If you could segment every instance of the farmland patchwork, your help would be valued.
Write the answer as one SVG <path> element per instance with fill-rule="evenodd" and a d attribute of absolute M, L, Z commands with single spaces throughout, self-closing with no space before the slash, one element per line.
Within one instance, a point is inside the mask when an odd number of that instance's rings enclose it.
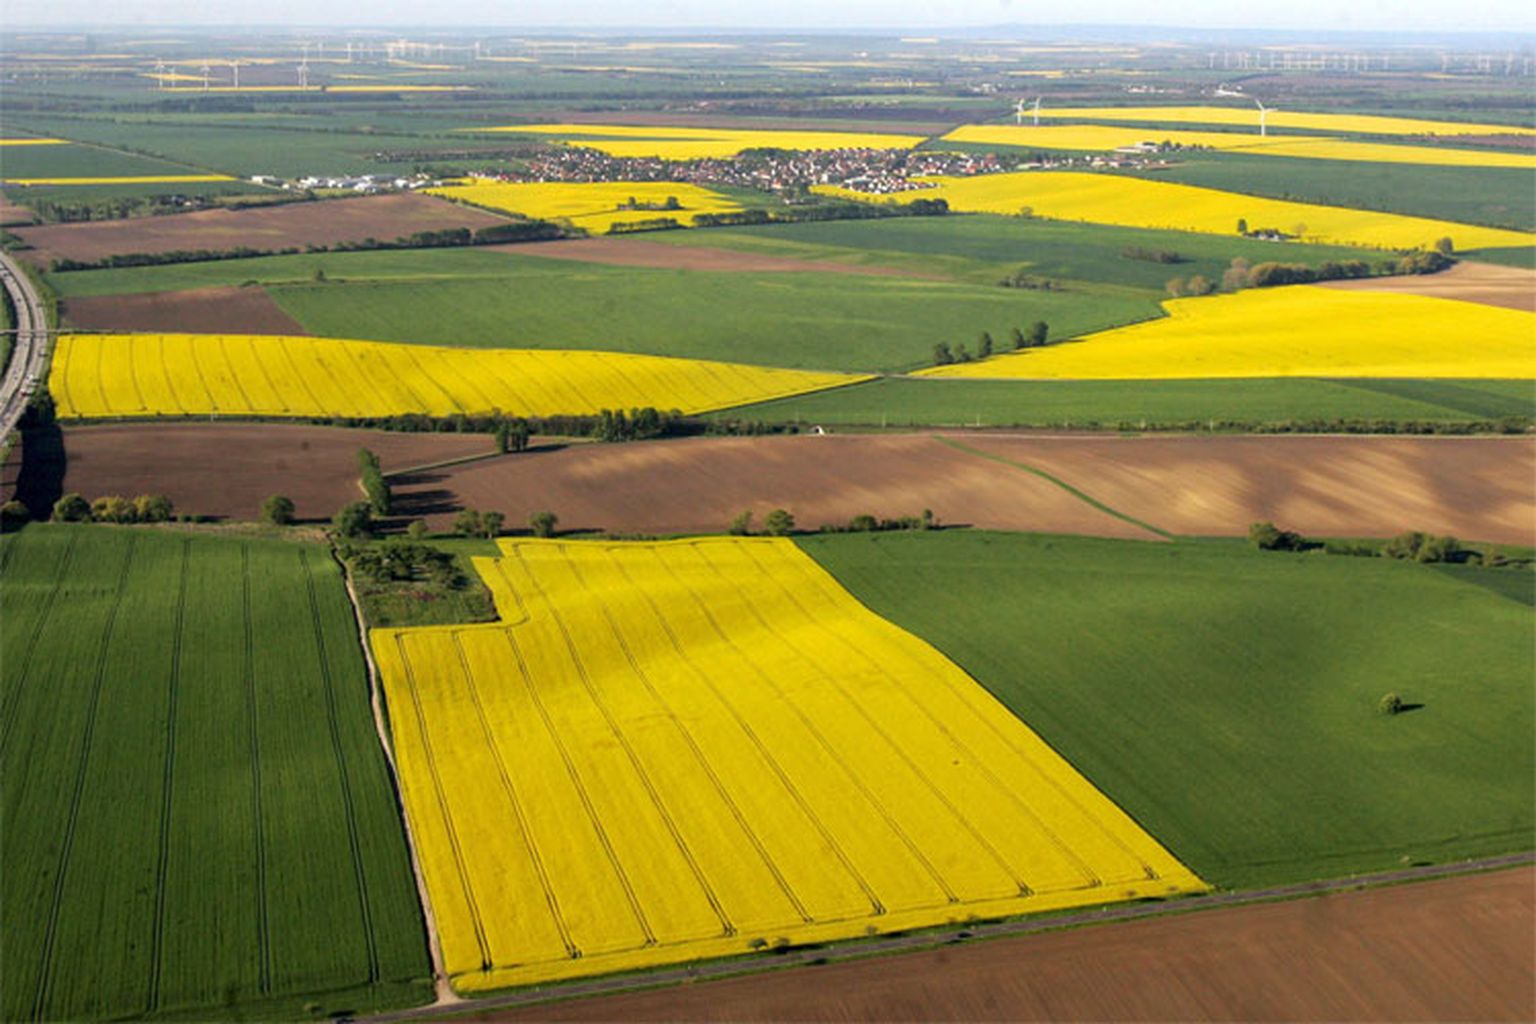
<path fill-rule="evenodd" d="M 459 990 L 475 991 L 998 916 L 1198 891 L 1205 885 L 957 667 L 920 640 L 870 613 L 787 539 L 713 539 L 650 543 L 502 541 L 500 559 L 476 559 L 503 619 L 491 625 L 374 630 L 371 638 L 392 712 L 401 782 L 450 976 Z"/>

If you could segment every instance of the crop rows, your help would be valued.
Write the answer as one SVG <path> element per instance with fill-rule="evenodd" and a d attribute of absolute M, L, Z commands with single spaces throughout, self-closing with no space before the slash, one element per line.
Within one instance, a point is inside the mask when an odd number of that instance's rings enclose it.
<path fill-rule="evenodd" d="M 502 558 L 476 560 L 506 621 L 494 625 L 374 631 L 372 641 L 390 698 L 402 785 L 450 975 L 461 990 L 476 990 L 736 953 L 784 941 L 814 941 L 987 916 L 1189 891 L 1203 884 L 939 653 L 865 611 L 788 541 L 717 540 L 647 544 L 504 542 Z"/>
<path fill-rule="evenodd" d="M 285 1017 L 306 1001 L 342 1010 L 420 1000 L 427 992 L 423 931 L 385 769 L 371 730 L 361 664 L 337 570 L 292 544 L 199 538 L 138 531 L 36 526 L 3 541 L 9 557 L 3 642 L 20 651 L 37 634 L 30 659 L 6 659 L 3 670 L 9 738 L 4 748 L 3 893 L 8 915 L 2 1013 L 7 1020 L 54 1020 L 178 1013 L 221 1016 L 242 1005 Z M 67 560 L 68 572 L 51 603 L 46 598 Z"/>
<path fill-rule="evenodd" d="M 553 350 L 465 349 L 301 337 L 233 335 L 130 334 L 61 336 L 49 383 L 63 417 L 226 415 L 371 417 L 415 412 L 441 416 L 499 411 L 515 415 L 593 414 L 605 408 L 651 407 L 700 412 L 818 390 L 862 379 L 848 374 L 771 369 L 719 362 L 600 352 Z"/>

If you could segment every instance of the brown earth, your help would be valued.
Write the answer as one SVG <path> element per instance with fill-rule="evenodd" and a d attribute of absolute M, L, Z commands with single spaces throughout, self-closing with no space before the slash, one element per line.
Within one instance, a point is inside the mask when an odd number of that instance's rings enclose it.
<path fill-rule="evenodd" d="M 304 335 L 308 332 L 274 302 L 266 291 L 259 286 L 217 287 L 180 291 L 68 298 L 62 304 L 61 311 L 66 325 L 86 330 Z"/>
<path fill-rule="evenodd" d="M 1114 508 L 1173 533 L 1197 535 L 1241 535 L 1253 521 L 1266 519 L 1311 536 L 1389 536 L 1410 529 L 1452 534 L 1462 539 L 1536 545 L 1536 439 L 1521 437 L 1501 438 L 1188 436 L 1036 438 L 1020 435 L 972 434 L 963 438 L 963 444 L 1043 469 Z"/>
<path fill-rule="evenodd" d="M 1447 270 L 1431 275 L 1409 275 L 1324 282 L 1317 286 L 1347 290 L 1398 292 L 1465 301 L 1532 312 L 1536 312 L 1536 271 L 1492 264 L 1463 261 Z"/>
<path fill-rule="evenodd" d="M 0 195 L 0 227 L 8 227 L 32 224 L 35 220 L 35 215 L 30 209 L 13 204 L 4 195 Z"/>
<path fill-rule="evenodd" d="M 229 422 L 225 423 L 129 423 L 67 428 L 64 432 L 65 466 L 60 490 L 78 492 L 89 498 L 110 494 L 164 493 L 180 512 L 243 520 L 257 519 L 262 501 L 279 492 L 294 500 L 300 519 L 326 519 L 345 503 L 361 499 L 357 478 L 356 452 L 363 446 L 377 452 L 385 471 L 487 452 L 493 447 L 488 435 L 417 434 L 311 426 Z"/>
<path fill-rule="evenodd" d="M 454 1018 L 479 1021 L 898 1021 L 1104 1020 L 1109 1021 L 1466 1020 L 1536 1020 L 1536 869 L 1524 869 L 989 941 L 896 956 L 789 969 L 733 979 Z"/>
<path fill-rule="evenodd" d="M 134 219 L 39 226 L 15 232 L 35 248 L 21 254 L 40 266 L 60 257 L 86 261 L 127 253 L 157 253 L 181 250 L 225 250 L 241 247 L 266 250 L 361 241 L 369 236 L 386 242 L 421 231 L 462 227 L 477 228 L 506 222 L 503 217 L 427 195 L 400 193 L 232 210 L 211 210 Z"/>
<path fill-rule="evenodd" d="M 637 239 L 601 237 L 538 243 L 535 247 L 525 244 L 487 247 L 521 255 L 616 265 L 709 271 L 740 272 L 813 272 L 916 277 L 929 276 L 891 267 L 846 264 L 830 261 L 815 261 L 721 249 L 669 244 Z"/>
<path fill-rule="evenodd" d="M 1030 472 L 948 446 L 927 435 L 840 435 L 710 439 L 572 448 L 527 458 L 495 460 L 397 481 L 397 492 L 408 505 L 416 489 L 432 497 L 421 504 L 435 528 L 447 525 L 449 509 L 462 505 L 503 510 L 514 524 L 540 508 L 555 510 L 566 527 L 654 533 L 719 531 L 744 508 L 760 518 L 775 507 L 788 508 L 803 527 L 845 521 L 855 515 L 898 516 L 931 508 L 942 521 L 988 528 L 1149 538 L 1154 535 L 1102 512 Z M 1114 509 L 1175 534 L 1242 535 L 1253 520 L 1270 519 L 1286 528 L 1322 536 L 1390 536 L 1411 527 L 1473 540 L 1536 544 L 1536 442 L 1526 438 L 1186 437 L 1031 436 L 975 433 L 952 435 L 961 444 L 1048 472 Z"/>
<path fill-rule="evenodd" d="M 942 522 L 990 528 L 1155 539 L 1152 534 L 1095 509 L 1047 481 L 947 447 L 926 436 L 799 436 L 752 438 L 704 438 L 622 445 L 582 445 L 397 478 L 394 482 L 398 504 L 410 514 L 424 514 L 433 528 L 447 528 L 456 506 L 502 510 L 513 524 L 522 524 L 535 510 L 555 510 L 562 528 L 651 533 L 721 532 L 740 511 L 752 510 L 758 523 L 777 506 L 789 509 L 803 528 L 843 522 L 859 514 L 893 517 L 932 509 Z"/>

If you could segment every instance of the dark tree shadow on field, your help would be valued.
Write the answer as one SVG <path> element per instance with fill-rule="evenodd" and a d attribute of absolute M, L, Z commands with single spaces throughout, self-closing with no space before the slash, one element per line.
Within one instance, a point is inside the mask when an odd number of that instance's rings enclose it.
<path fill-rule="evenodd" d="M 53 507 L 62 494 L 67 462 L 63 433 L 56 423 L 24 428 L 22 436 L 22 452 L 21 465 L 16 484 L 16 499 L 26 505 L 33 520 L 46 520 L 51 516 Z"/>
<path fill-rule="evenodd" d="M 421 518 L 429 515 L 449 513 L 457 511 L 463 507 L 455 492 L 447 489 L 436 488 L 427 490 L 393 494 L 391 504 L 391 517 Z"/>

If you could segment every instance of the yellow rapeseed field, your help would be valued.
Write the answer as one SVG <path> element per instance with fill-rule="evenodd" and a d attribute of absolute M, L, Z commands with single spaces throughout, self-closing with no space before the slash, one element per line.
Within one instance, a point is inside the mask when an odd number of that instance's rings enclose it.
<path fill-rule="evenodd" d="M 952 377 L 1124 379 L 1279 377 L 1536 379 L 1536 314 L 1443 298 L 1383 292 L 1352 291 L 1303 285 L 1242 291 L 1231 295 L 1165 301 L 1169 317 L 1089 335 L 1075 342 L 923 371 L 924 375 Z"/>
<path fill-rule="evenodd" d="M 1533 135 L 1536 129 L 1510 126 L 1368 115 L 1315 113 L 1273 109 L 1265 119 L 1270 130 L 1286 128 L 1335 132 L 1342 134 L 1395 135 L 1438 135 L 1442 136 L 1504 134 Z M 1241 106 L 1059 107 L 1043 106 L 1040 112 L 1041 119 L 1091 120 L 1132 122 L 1250 126 L 1258 130 L 1259 112 L 1255 104 L 1249 102 Z"/>
<path fill-rule="evenodd" d="M 655 157 L 674 160 L 730 157 L 748 149 L 820 150 L 845 148 L 906 149 L 925 141 L 923 136 L 870 133 L 645 126 L 582 124 L 524 124 L 472 130 L 549 135 L 566 144 L 596 149 L 615 157 Z"/>
<path fill-rule="evenodd" d="M 194 174 L 190 175 L 166 175 L 94 177 L 16 178 L 0 179 L 0 184 L 12 186 L 75 186 L 129 184 L 168 184 L 234 181 L 232 176 L 213 174 Z"/>
<path fill-rule="evenodd" d="M 605 234 L 615 224 L 629 224 L 667 217 L 689 225 L 699 213 L 739 212 L 741 206 L 729 198 L 701 186 L 680 182 L 588 182 L 507 183 L 488 179 L 472 179 L 466 182 L 425 190 L 433 194 L 538 219 L 564 219 L 592 234 Z M 627 210 L 619 208 L 634 199 L 639 205 L 658 208 Z M 679 210 L 661 209 L 670 197 L 678 200 Z"/>
<path fill-rule="evenodd" d="M 1027 209 L 1032 215 L 1058 220 L 1235 235 L 1238 219 L 1245 219 L 1250 229 L 1272 228 L 1301 236 L 1304 241 L 1394 249 L 1429 247 L 1441 237 L 1450 237 L 1458 250 L 1536 245 L 1536 234 L 1393 214 L 1271 199 L 1207 188 L 1107 174 L 1035 171 L 959 178 L 938 176 L 924 179 L 936 187 L 899 195 L 904 202 L 919 197 L 945 199 L 952 210 L 1016 215 Z M 832 186 L 813 186 L 815 191 L 869 201 L 868 195 Z M 1275 259 L 1286 259 L 1284 248 L 1277 249 Z"/>
<path fill-rule="evenodd" d="M 53 138 L 0 138 L 0 146 L 23 146 L 46 145 L 57 145 L 68 144 L 68 140 Z"/>
<path fill-rule="evenodd" d="M 1133 128 L 1098 125 L 993 125 L 965 125 L 942 137 L 944 141 L 1105 152 L 1145 142 L 1165 142 L 1266 156 L 1450 166 L 1504 167 L 1536 170 L 1536 155 L 1522 152 L 1500 152 L 1342 140 L 1319 136 L 1259 135 L 1256 129 L 1251 133 Z"/>
<path fill-rule="evenodd" d="M 234 415 L 377 417 L 413 412 L 441 416 L 498 410 L 511 415 L 593 414 L 604 408 L 654 407 L 693 413 L 799 394 L 864 379 L 858 375 L 774 369 L 719 362 L 593 351 L 453 348 L 380 342 L 280 336 L 167 334 L 61 335 L 48 381 L 62 417 L 230 414 Z"/>
<path fill-rule="evenodd" d="M 1206 886 L 981 687 L 934 648 L 867 610 L 791 541 L 769 538 L 714 538 L 652 543 L 503 540 L 500 559 L 475 559 L 505 621 L 486 625 L 373 630 L 370 636 L 390 708 L 402 793 L 451 979 L 460 991 L 477 991 L 749 952 L 787 942 L 818 942 L 975 919 L 1203 890 Z"/>

